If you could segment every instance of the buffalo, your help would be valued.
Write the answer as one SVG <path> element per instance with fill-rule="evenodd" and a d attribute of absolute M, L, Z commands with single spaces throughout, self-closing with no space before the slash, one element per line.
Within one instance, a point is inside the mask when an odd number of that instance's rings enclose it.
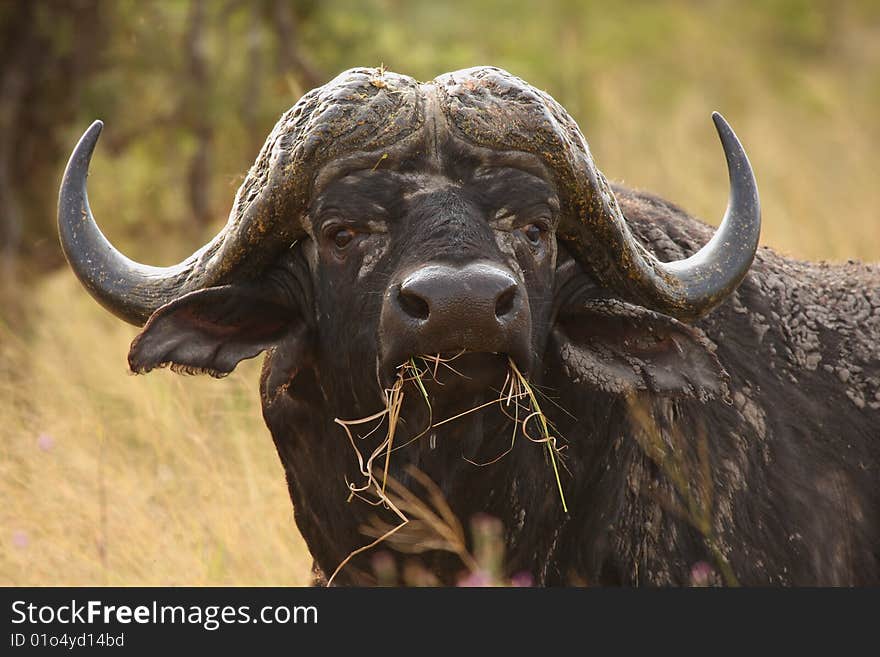
<path fill-rule="evenodd" d="M 880 577 L 880 273 L 874 265 L 799 263 L 758 245 L 761 217 L 755 176 L 737 136 L 719 114 L 712 115 L 730 171 L 728 211 L 716 232 L 671 203 L 650 194 L 610 185 L 596 166 L 578 125 L 552 97 L 497 67 L 479 67 L 442 75 L 427 84 L 380 68 L 355 68 L 303 96 L 276 124 L 236 196 L 227 224 L 213 240 L 178 265 L 158 269 L 128 260 L 105 239 L 93 219 L 85 190 L 88 165 L 103 125 L 92 124 L 72 153 L 60 190 L 59 225 L 62 248 L 76 276 L 104 308 L 143 329 L 130 346 L 129 365 L 137 374 L 161 367 L 222 377 L 244 360 L 266 352 L 260 384 L 263 413 L 285 472 L 297 524 L 313 555 L 318 583 L 375 584 L 374 544 L 401 566 L 414 560 L 440 584 L 459 582 L 473 544 L 457 522 L 485 514 L 501 520 L 505 576 L 527 571 L 537 585 L 688 585 L 699 575 L 710 583 L 754 585 L 877 585 Z M 426 516 L 444 520 L 462 544 L 434 536 Z"/>

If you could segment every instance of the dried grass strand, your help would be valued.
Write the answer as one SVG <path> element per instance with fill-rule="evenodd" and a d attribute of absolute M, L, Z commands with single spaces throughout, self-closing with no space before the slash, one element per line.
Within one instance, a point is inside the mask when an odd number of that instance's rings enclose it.
<path fill-rule="evenodd" d="M 442 365 L 461 377 L 468 378 L 449 364 L 465 352 L 460 353 L 446 359 L 438 355 L 419 357 L 423 367 L 418 367 L 414 357 L 399 367 L 397 377 L 391 388 L 385 390 L 385 409 L 366 417 L 353 420 L 334 419 L 345 431 L 356 457 L 360 474 L 365 478 L 362 486 L 346 480 L 349 491 L 349 501 L 356 498 L 374 506 L 385 506 L 402 521 L 394 526 L 385 525 L 375 540 L 350 552 L 336 568 L 328 580 L 329 587 L 341 571 L 355 556 L 372 548 L 393 536 L 410 522 L 410 517 L 401 509 L 406 509 L 421 521 L 441 539 L 447 550 L 457 554 L 469 568 L 477 568 L 476 562 L 466 549 L 463 528 L 435 483 L 418 469 L 407 468 L 411 475 L 427 492 L 436 512 L 389 474 L 391 454 L 419 439 L 432 430 L 497 403 L 504 415 L 513 420 L 513 430 L 510 446 L 498 456 L 483 464 L 462 456 L 467 462 L 481 468 L 497 462 L 513 450 L 519 429 L 530 442 L 546 444 L 564 513 L 569 513 L 557 465 L 557 457 L 561 457 L 556 437 L 551 434 L 552 425 L 542 411 L 535 390 L 509 357 L 507 375 L 498 397 L 439 421 L 433 422 L 433 409 L 422 378 L 428 373 L 436 383 L 438 371 Z M 393 446 L 405 395 L 404 384 L 414 381 L 429 411 L 427 427 L 413 438 L 398 446 Z M 358 446 L 351 428 L 380 420 L 361 440 L 375 433 L 383 424 L 387 424 L 385 439 L 365 458 Z M 542 437 L 535 438 L 528 433 L 528 421 L 537 417 Z M 379 478 L 375 475 L 374 461 L 384 455 L 384 461 Z M 519 419 L 521 409 L 527 413 L 523 420 Z M 374 501 L 367 496 L 368 491 L 377 497 Z M 514 417 L 507 411 L 513 403 Z M 388 492 L 398 497 L 396 503 Z M 520 403 L 524 398 L 529 404 Z M 557 403 L 545 395 L 553 404 Z"/>

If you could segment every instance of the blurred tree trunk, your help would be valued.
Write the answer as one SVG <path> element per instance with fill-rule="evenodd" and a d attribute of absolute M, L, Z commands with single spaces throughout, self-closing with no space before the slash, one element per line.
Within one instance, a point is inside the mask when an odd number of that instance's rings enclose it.
<path fill-rule="evenodd" d="M 240 110 L 248 135 L 251 150 L 255 156 L 263 142 L 259 120 L 259 101 L 264 81 L 263 70 L 264 62 L 263 25 L 262 14 L 259 6 L 250 6 L 250 17 L 247 38 L 247 60 L 249 73 L 241 100 Z"/>
<path fill-rule="evenodd" d="M 200 228 L 209 224 L 213 218 L 211 207 L 211 165 L 214 131 L 211 108 L 212 99 L 209 66 L 205 37 L 205 0 L 192 0 L 188 20 L 188 25 L 185 37 L 185 48 L 189 78 L 186 83 L 189 93 L 184 95 L 184 113 L 190 117 L 189 123 L 196 141 L 196 149 L 189 166 L 188 177 L 188 198 L 194 220 Z"/>
<path fill-rule="evenodd" d="M 19 252 L 21 247 L 23 228 L 23 214 L 14 176 L 16 162 L 14 153 L 16 130 L 27 79 L 27 67 L 35 44 L 34 33 L 26 28 L 32 20 L 33 5 L 26 2 L 21 11 L 12 16 L 4 31 L 4 45 L 2 51 L 3 70 L 0 79 L 0 277 L 4 288 L 11 288 L 16 278 Z"/>
<path fill-rule="evenodd" d="M 0 4 L 0 287 L 10 289 L 20 276 L 20 262 L 24 256 L 39 267 L 58 263 L 60 256 L 55 239 L 55 208 L 60 175 L 59 162 L 63 160 L 68 145 L 61 143 L 65 130 L 76 114 L 81 83 L 97 68 L 101 35 L 113 11 L 95 0 L 78 0 L 50 6 L 27 0 L 6 0 Z"/>
<path fill-rule="evenodd" d="M 292 8 L 291 3 L 286 0 L 273 0 L 270 21 L 270 25 L 274 28 L 278 43 L 278 62 L 280 70 L 285 73 L 293 73 L 308 90 L 325 82 L 324 76 L 303 53 L 299 40 L 297 18 Z"/>

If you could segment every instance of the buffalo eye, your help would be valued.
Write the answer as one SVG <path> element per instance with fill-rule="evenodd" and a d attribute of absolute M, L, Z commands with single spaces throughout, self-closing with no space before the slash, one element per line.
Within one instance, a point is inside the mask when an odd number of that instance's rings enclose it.
<path fill-rule="evenodd" d="M 328 236 L 335 246 L 340 250 L 345 249 L 353 240 L 356 234 L 351 230 L 344 227 L 339 227 L 331 231 Z"/>
<path fill-rule="evenodd" d="M 536 223 L 532 223 L 522 228 L 522 231 L 529 243 L 535 246 L 539 245 L 547 230 L 546 226 Z"/>

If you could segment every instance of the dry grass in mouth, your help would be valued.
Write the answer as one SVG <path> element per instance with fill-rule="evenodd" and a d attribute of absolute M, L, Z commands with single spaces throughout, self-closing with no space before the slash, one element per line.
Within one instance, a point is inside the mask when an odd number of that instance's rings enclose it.
<path fill-rule="evenodd" d="M 424 383 L 426 377 L 436 382 L 440 368 L 447 369 L 459 376 L 465 376 L 450 364 L 462 353 L 445 359 L 440 354 L 409 359 L 398 368 L 398 374 L 392 387 L 385 390 L 385 408 L 370 416 L 354 420 L 334 419 L 345 431 L 357 458 L 359 470 L 364 479 L 361 483 L 349 482 L 350 500 L 356 497 L 374 506 L 383 506 L 393 512 L 401 522 L 368 544 L 354 550 L 341 562 L 328 580 L 328 587 L 338 574 L 353 557 L 374 547 L 391 537 L 411 521 L 401 506 L 400 500 L 410 500 L 414 496 L 388 476 L 392 453 L 409 445 L 425 436 L 434 429 L 482 409 L 497 404 L 503 413 L 514 422 L 510 446 L 496 457 L 483 464 L 466 459 L 476 466 L 485 466 L 495 463 L 512 451 L 519 430 L 531 443 L 545 443 L 564 512 L 568 512 L 557 461 L 561 456 L 552 424 L 541 409 L 536 391 L 512 359 L 508 357 L 508 373 L 497 397 L 450 417 L 435 421 L 429 395 Z M 396 432 L 405 394 L 405 385 L 409 382 L 414 383 L 428 409 L 428 422 L 423 430 L 403 444 L 395 445 Z M 361 442 L 385 425 L 385 437 L 375 449 L 366 457 L 359 447 L 351 428 L 375 422 L 374 427 L 358 438 Z M 540 435 L 534 436 L 529 433 L 528 423 L 536 419 Z M 395 490 L 396 502 L 387 492 L 389 486 Z"/>

